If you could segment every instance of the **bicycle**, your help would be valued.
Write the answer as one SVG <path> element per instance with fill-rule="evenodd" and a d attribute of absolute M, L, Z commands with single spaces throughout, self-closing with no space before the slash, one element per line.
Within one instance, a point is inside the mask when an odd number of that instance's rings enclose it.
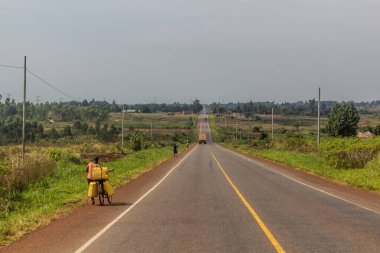
<path fill-rule="evenodd" d="M 114 169 L 102 168 L 100 166 L 100 173 L 98 170 L 97 173 L 93 173 L 93 177 L 94 176 L 94 174 L 96 179 L 93 179 L 91 185 L 90 183 L 89 192 L 89 197 L 95 198 L 98 197 L 100 205 L 103 206 L 105 201 L 103 200 L 106 199 L 110 205 L 112 202 L 113 189 L 109 181 L 108 180 L 108 172 L 110 172 Z M 106 169 L 106 174 L 102 174 L 102 169 Z M 95 185 L 95 187 L 93 183 L 97 184 Z M 94 190 L 90 190 L 90 188 L 92 189 Z"/>
<path fill-rule="evenodd" d="M 112 195 L 109 195 L 105 187 L 104 188 L 104 183 L 105 181 L 110 182 L 107 180 L 95 180 L 96 184 L 97 182 L 98 192 L 98 196 L 100 205 L 103 206 L 104 204 L 104 199 L 106 198 L 108 202 L 108 204 L 111 204 L 112 202 Z"/>

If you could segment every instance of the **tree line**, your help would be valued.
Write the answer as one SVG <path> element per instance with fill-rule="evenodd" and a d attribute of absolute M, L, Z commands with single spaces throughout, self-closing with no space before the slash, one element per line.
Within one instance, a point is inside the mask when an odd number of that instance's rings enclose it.
<path fill-rule="evenodd" d="M 270 102 L 260 102 L 234 103 L 221 104 L 215 102 L 208 106 L 212 113 L 222 113 L 227 112 L 236 113 L 240 113 L 245 115 L 245 117 L 251 117 L 257 114 L 271 114 L 273 108 L 274 113 L 278 115 L 288 115 L 311 116 L 317 116 L 317 104 L 318 102 L 314 99 L 306 101 L 300 101 L 291 103 L 289 102 L 280 103 Z M 373 101 L 371 102 L 367 102 L 353 103 L 357 107 L 359 113 L 375 113 L 379 111 L 380 107 L 380 101 Z M 321 101 L 320 110 L 322 116 L 327 116 L 330 112 L 333 107 L 339 103 L 336 101 Z"/>
<path fill-rule="evenodd" d="M 169 112 L 173 113 L 186 111 L 199 112 L 204 108 L 197 99 L 191 104 L 182 104 L 178 103 L 166 104 L 147 104 L 121 105 L 113 102 L 90 100 L 86 100 L 81 101 L 59 102 L 33 103 L 27 101 L 25 114 L 26 118 L 26 135 L 25 137 L 27 142 L 33 142 L 43 139 L 54 139 L 79 135 L 93 135 L 104 141 L 111 141 L 115 139 L 121 130 L 112 124 L 108 125 L 107 121 L 110 113 L 115 113 L 120 112 L 124 109 L 134 109 L 142 113 Z M 23 107 L 22 103 L 9 98 L 4 99 L 0 94 L 0 145 L 13 144 L 21 143 L 22 139 L 22 113 Z M 54 122 L 71 122 L 72 124 L 66 126 L 59 132 L 54 126 Z"/>

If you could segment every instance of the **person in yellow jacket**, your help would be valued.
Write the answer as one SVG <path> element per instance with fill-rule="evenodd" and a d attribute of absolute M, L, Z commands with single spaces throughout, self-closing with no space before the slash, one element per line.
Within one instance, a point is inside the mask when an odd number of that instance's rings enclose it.
<path fill-rule="evenodd" d="M 93 181 L 93 177 L 92 174 L 93 168 L 98 167 L 100 167 L 99 163 L 98 165 L 99 159 L 96 155 L 96 157 L 94 157 L 92 162 L 89 162 L 86 168 L 87 175 L 87 179 L 88 185 Z M 93 197 L 91 199 L 92 201 L 93 206 L 95 204 L 95 200 Z"/>

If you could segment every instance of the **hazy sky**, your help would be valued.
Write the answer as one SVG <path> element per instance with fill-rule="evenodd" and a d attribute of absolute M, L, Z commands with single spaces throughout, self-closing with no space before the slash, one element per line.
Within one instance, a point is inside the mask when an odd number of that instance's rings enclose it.
<path fill-rule="evenodd" d="M 27 63 L 29 69 L 71 95 L 79 98 L 114 99 L 119 103 L 173 102 L 186 102 L 197 97 L 203 102 L 221 101 L 289 101 L 306 100 L 316 97 L 318 85 L 322 87 L 322 100 L 380 100 L 380 1 L 376 0 L 195 0 L 122 0 L 118 1 L 70 0 L 60 1 L 44 0 L 0 0 L 0 64 L 22 66 L 24 54 L 28 57 Z M 23 81 L 23 70 L 0 68 L 0 95 L 10 93 L 15 100 L 20 100 Z M 32 76 L 28 76 L 28 99 L 35 101 L 35 96 L 40 96 L 42 101 L 68 99 L 46 86 Z"/>

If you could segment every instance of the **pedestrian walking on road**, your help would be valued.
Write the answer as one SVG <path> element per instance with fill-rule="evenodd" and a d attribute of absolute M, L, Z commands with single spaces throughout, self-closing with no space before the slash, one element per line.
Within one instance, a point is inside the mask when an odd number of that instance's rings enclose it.
<path fill-rule="evenodd" d="M 174 143 L 173 148 L 173 152 L 175 157 L 178 152 L 178 147 L 176 143 Z"/>
<path fill-rule="evenodd" d="M 189 140 L 186 140 L 186 148 L 190 147 L 189 146 Z"/>

